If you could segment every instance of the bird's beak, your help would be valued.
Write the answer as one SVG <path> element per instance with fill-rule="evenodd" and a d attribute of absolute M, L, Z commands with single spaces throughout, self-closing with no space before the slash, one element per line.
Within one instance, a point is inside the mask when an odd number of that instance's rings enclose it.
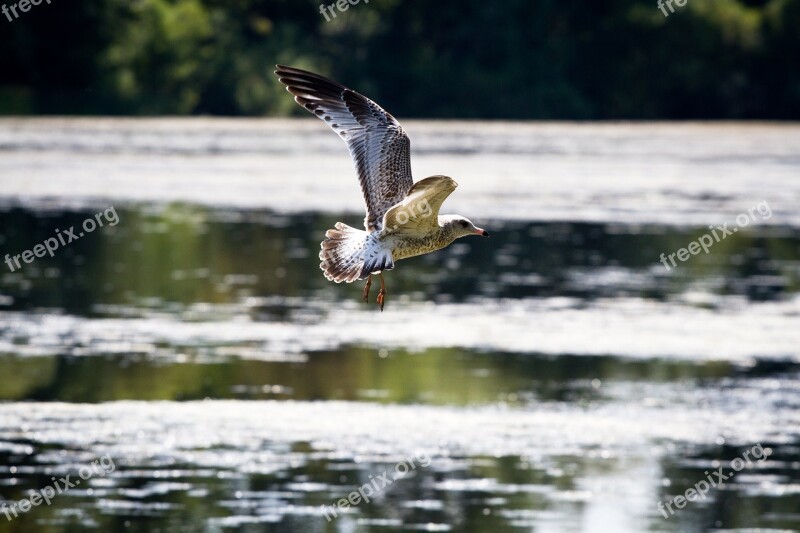
<path fill-rule="evenodd" d="M 475 227 L 475 231 L 473 233 L 480 236 L 489 237 L 489 233 L 487 231 L 480 228 Z"/>

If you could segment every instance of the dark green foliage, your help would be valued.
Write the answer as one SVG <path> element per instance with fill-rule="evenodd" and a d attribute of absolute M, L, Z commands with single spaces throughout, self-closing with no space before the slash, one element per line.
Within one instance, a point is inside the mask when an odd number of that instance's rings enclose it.
<path fill-rule="evenodd" d="M 653 0 L 613 0 L 590 2 L 574 0 L 436 1 L 362 0 L 328 23 L 320 13 L 317 0 L 107 0 L 99 2 L 54 0 L 32 8 L 12 22 L 0 16 L 0 113 L 282 115 L 299 112 L 271 74 L 275 63 L 280 62 L 318 70 L 368 95 L 402 117 L 583 119 L 800 118 L 800 33 L 800 0 L 691 0 L 666 18 Z"/>

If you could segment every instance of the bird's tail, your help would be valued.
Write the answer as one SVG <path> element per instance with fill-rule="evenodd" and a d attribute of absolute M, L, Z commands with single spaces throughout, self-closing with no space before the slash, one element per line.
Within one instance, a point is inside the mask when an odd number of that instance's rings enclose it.
<path fill-rule="evenodd" d="M 366 278 L 370 273 L 386 270 L 391 270 L 394 266 L 391 252 L 380 247 L 378 242 L 372 234 L 349 226 L 338 221 L 333 228 L 326 231 L 326 238 L 321 244 L 321 250 L 319 256 L 321 260 L 320 267 L 323 271 L 326 278 L 337 283 L 344 282 L 351 282 Z"/>

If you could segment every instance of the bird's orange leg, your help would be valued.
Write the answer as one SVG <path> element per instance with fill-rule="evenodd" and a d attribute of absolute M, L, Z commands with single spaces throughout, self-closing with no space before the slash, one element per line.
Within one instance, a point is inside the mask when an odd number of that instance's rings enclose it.
<path fill-rule="evenodd" d="M 364 287 L 363 292 L 363 301 L 368 303 L 368 299 L 371 285 L 371 279 L 372 275 L 371 273 L 368 277 L 366 284 Z"/>
<path fill-rule="evenodd" d="M 382 272 L 378 275 L 380 276 L 381 286 L 377 299 L 377 302 L 379 305 L 382 312 L 384 308 L 385 296 L 386 294 L 385 283 Z"/>

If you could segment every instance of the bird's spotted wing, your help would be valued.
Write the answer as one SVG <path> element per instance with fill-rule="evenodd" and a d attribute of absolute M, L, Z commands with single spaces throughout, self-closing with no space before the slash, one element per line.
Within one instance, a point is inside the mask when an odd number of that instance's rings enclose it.
<path fill-rule="evenodd" d="M 323 120 L 345 140 L 355 164 L 364 198 L 366 210 L 365 227 L 368 231 L 380 230 L 384 215 L 390 207 L 403 200 L 413 184 L 410 165 L 410 141 L 395 118 L 374 102 L 342 85 L 314 73 L 278 64 L 276 72 L 280 80 L 295 97 L 297 103 Z"/>
<path fill-rule="evenodd" d="M 438 226 L 438 216 L 442 204 L 458 185 L 451 177 L 438 175 L 423 179 L 413 185 L 405 199 L 401 202 L 391 207 L 384 216 L 383 233 L 387 235 L 391 234 L 426 235 Z"/>

